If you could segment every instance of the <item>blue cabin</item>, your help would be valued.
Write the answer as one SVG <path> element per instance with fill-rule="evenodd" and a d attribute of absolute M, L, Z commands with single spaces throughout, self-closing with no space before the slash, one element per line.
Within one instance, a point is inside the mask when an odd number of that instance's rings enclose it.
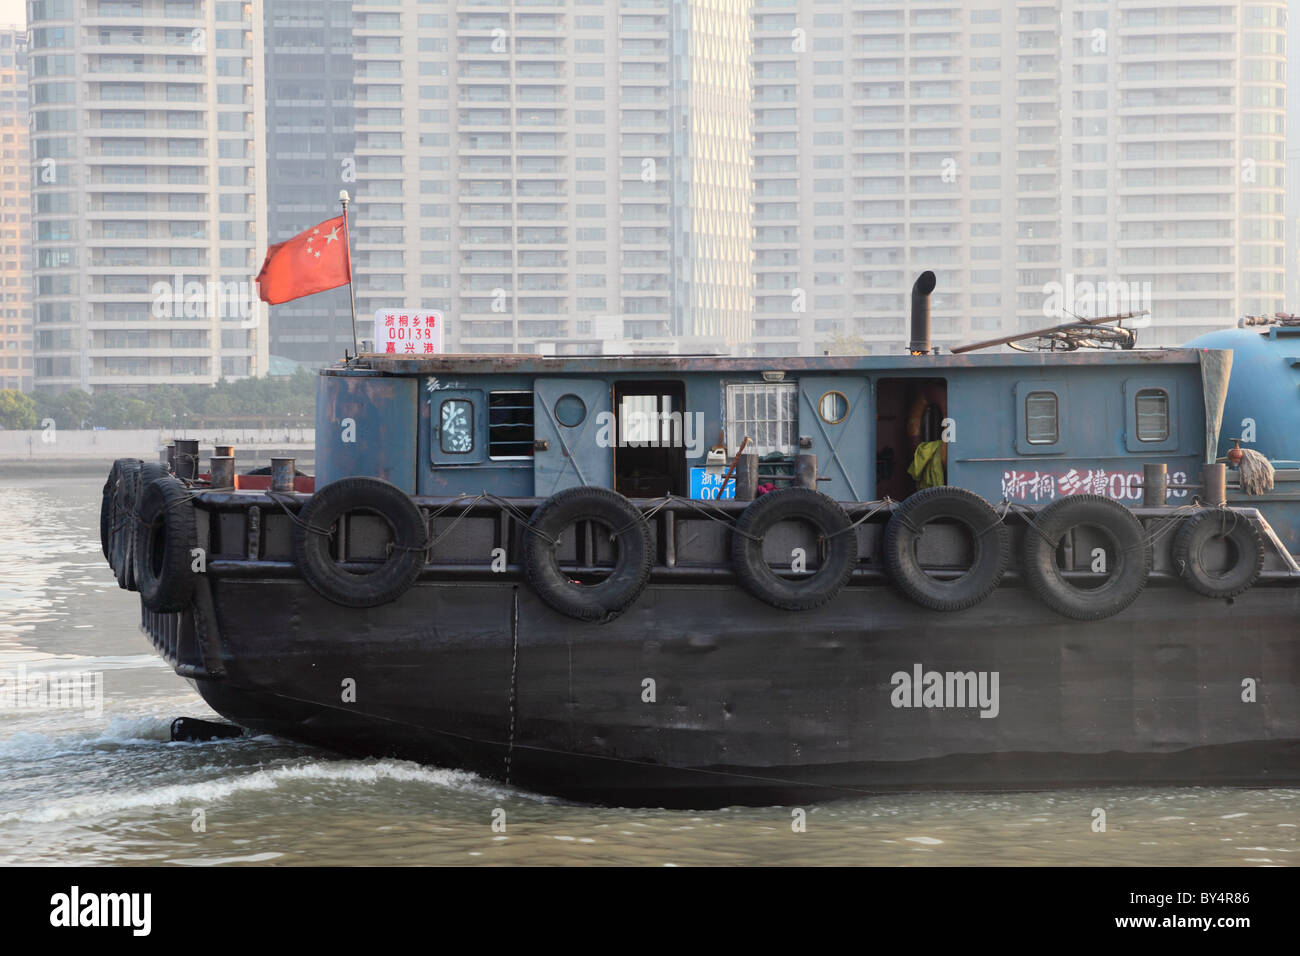
<path fill-rule="evenodd" d="M 364 356 L 347 366 L 323 370 L 316 407 L 318 484 L 353 475 L 381 476 L 414 496 L 442 496 L 483 493 L 541 499 L 572 485 L 608 486 L 631 498 L 711 496 L 745 440 L 760 459 L 760 477 L 787 481 L 799 454 L 816 456 L 817 489 L 841 502 L 904 499 L 920 485 L 907 473 L 923 443 L 940 442 L 942 482 L 967 488 L 990 500 L 1042 505 L 1066 494 L 1089 492 L 1140 505 L 1143 463 L 1167 464 L 1171 505 L 1189 500 L 1203 463 L 1213 461 L 1230 361 L 1226 352 L 1171 349 L 1068 353 L 759 358 L 661 356 L 557 358 L 519 355 Z"/>

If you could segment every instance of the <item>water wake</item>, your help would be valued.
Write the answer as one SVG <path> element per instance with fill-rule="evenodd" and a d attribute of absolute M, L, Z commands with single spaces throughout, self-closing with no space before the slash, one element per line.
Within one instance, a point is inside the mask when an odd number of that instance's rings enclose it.
<path fill-rule="evenodd" d="M 359 761 L 311 759 L 307 762 L 272 768 L 238 772 L 208 780 L 152 787 L 132 792 L 87 795 L 27 810 L 0 814 L 0 822 L 50 823 L 64 820 L 103 817 L 120 813 L 187 804 L 209 804 L 229 799 L 244 793 L 272 791 L 304 782 L 311 784 L 335 784 L 370 787 L 387 783 L 410 783 L 427 785 L 438 789 L 488 797 L 499 797 L 505 792 L 472 773 L 428 767 L 404 761 L 384 759 Z"/>

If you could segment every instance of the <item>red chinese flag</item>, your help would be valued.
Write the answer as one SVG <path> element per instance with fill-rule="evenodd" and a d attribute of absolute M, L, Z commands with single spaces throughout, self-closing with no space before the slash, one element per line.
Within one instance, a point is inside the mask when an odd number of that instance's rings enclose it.
<path fill-rule="evenodd" d="M 271 304 L 277 304 L 344 285 L 351 281 L 350 258 L 347 245 L 345 216 L 340 216 L 325 221 L 288 240 L 270 246 L 257 279 L 260 299 Z"/>

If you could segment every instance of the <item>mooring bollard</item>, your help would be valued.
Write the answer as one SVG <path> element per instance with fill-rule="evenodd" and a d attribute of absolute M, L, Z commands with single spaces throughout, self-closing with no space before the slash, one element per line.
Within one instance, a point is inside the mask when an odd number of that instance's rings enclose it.
<path fill-rule="evenodd" d="M 794 486 L 817 491 L 818 478 L 817 465 L 817 455 L 809 453 L 798 453 L 795 459 L 795 477 Z"/>
<path fill-rule="evenodd" d="M 294 492 L 295 467 L 296 458 L 273 458 L 271 460 L 272 477 L 271 490 L 278 492 Z"/>
<path fill-rule="evenodd" d="M 166 467 L 170 473 L 175 474 L 175 461 L 176 449 L 174 441 L 167 444 L 164 450 Z"/>
<path fill-rule="evenodd" d="M 1148 507 L 1165 507 L 1167 497 L 1167 464 L 1143 464 L 1144 477 L 1143 482 L 1143 506 Z"/>
<path fill-rule="evenodd" d="M 199 461 L 199 440 L 179 439 L 175 443 L 176 447 L 174 465 L 175 474 L 178 478 L 191 480 L 197 477 Z"/>
<path fill-rule="evenodd" d="M 1226 505 L 1226 464 L 1222 463 L 1205 464 L 1202 469 L 1202 480 L 1204 487 L 1204 503 L 1213 507 L 1221 507 Z"/>
<path fill-rule="evenodd" d="M 739 457 L 735 479 L 736 485 L 735 500 L 751 501 L 757 496 L 758 472 L 758 454 L 751 452 L 742 454 Z"/>
<path fill-rule="evenodd" d="M 214 446 L 214 455 L 220 457 L 233 457 L 235 453 L 233 444 L 218 444 Z"/>
<path fill-rule="evenodd" d="M 234 488 L 235 460 L 233 456 L 225 455 L 213 455 L 210 459 L 210 486 L 212 490 L 228 490 Z"/>

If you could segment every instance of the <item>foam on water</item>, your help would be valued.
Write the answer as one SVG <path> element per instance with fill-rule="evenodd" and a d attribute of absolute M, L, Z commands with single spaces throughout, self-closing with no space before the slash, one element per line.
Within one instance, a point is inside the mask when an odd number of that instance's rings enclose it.
<path fill-rule="evenodd" d="M 175 859 L 168 861 L 178 865 L 193 866 L 212 866 L 227 865 L 239 863 L 264 863 L 284 857 L 285 853 L 275 852 L 265 852 L 241 856 L 222 857 L 199 860 L 181 859 Z"/>
<path fill-rule="evenodd" d="M 19 731 L 0 741 L 0 758 L 30 761 L 95 750 L 107 750 L 136 745 L 153 745 L 170 741 L 170 720 L 157 717 L 114 717 L 109 720 L 107 726 L 82 733 L 45 733 L 34 731 Z"/>
<path fill-rule="evenodd" d="M 46 823 L 79 818 L 103 817 L 131 811 L 153 809 L 187 803 L 211 804 L 243 793 L 273 790 L 302 781 L 372 786 L 387 782 L 424 784 L 448 790 L 473 792 L 485 796 L 499 796 L 503 792 L 469 772 L 431 768 L 398 760 L 348 761 L 313 760 L 307 763 L 253 771 L 199 782 L 167 785 L 128 792 L 88 795 L 29 810 L 0 814 L 0 822 Z"/>

